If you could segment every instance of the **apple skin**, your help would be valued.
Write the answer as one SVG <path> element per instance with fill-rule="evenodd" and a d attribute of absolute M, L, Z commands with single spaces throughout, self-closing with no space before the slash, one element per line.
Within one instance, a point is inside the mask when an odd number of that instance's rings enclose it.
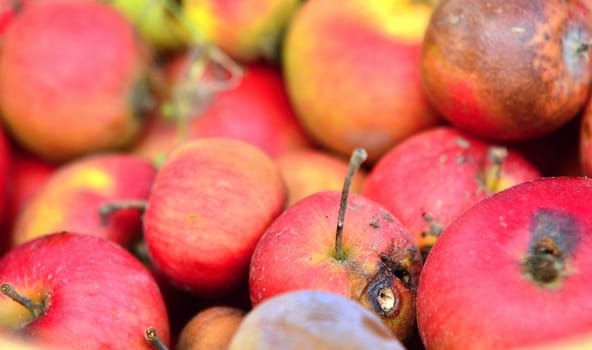
<path fill-rule="evenodd" d="M 421 59 L 422 82 L 430 101 L 445 119 L 458 127 L 479 137 L 500 141 L 522 140 L 545 135 L 554 131 L 575 117 L 585 104 L 589 94 L 592 75 L 592 67 L 588 63 L 588 49 L 586 40 L 592 35 L 592 10 L 581 1 L 539 0 L 498 0 L 493 4 L 481 1 L 443 0 L 434 12 L 426 32 Z M 571 25 L 564 25 L 567 20 Z"/>
<path fill-rule="evenodd" d="M 520 184 L 486 198 L 465 212 L 444 231 L 425 262 L 420 278 L 417 300 L 417 316 L 419 332 L 427 349 L 493 349 L 523 348 L 570 341 L 581 337 L 590 339 L 592 328 L 592 314 L 588 296 L 592 286 L 592 218 L 589 200 L 592 195 L 592 179 L 583 177 L 547 177 Z M 561 266 L 556 273 L 541 274 L 542 269 L 535 273 L 536 261 L 531 259 L 537 249 L 549 258 L 553 253 L 558 259 L 539 260 L 539 267 Z"/>
<path fill-rule="evenodd" d="M 147 52 L 128 21 L 114 9 L 98 2 L 58 0 L 54 1 L 31 1 L 19 16 L 15 17 L 5 34 L 0 61 L 0 104 L 3 119 L 12 136 L 27 149 L 47 160 L 58 162 L 66 161 L 90 152 L 112 149 L 128 146 L 140 131 L 142 125 L 141 116 L 148 97 L 146 76 L 149 59 Z"/>
<path fill-rule="evenodd" d="M 70 230 L 111 240 L 125 247 L 134 239 L 141 235 L 142 225 L 142 215 L 137 209 L 127 209 L 114 212 L 107 218 L 106 222 L 102 222 L 99 209 L 103 204 L 127 200 L 147 200 L 157 171 L 152 164 L 132 154 L 110 152 L 83 156 L 57 167 L 45 182 L 27 202 L 17 216 L 12 235 L 12 245 L 18 245 L 39 236 L 58 231 Z"/>
<path fill-rule="evenodd" d="M 42 315 L 29 323 L 31 316 L 30 312 L 4 295 L 0 295 L 0 329 L 10 331 L 40 344 L 62 348 L 69 348 L 75 344 L 78 349 L 152 349 L 144 338 L 144 330 L 151 326 L 156 328 L 165 344 L 169 344 L 169 327 L 167 310 L 157 285 L 149 271 L 134 257 L 119 245 L 104 239 L 83 234 L 61 232 L 44 236 L 14 248 L 0 260 L 0 281 L 11 283 L 19 293 L 40 303 L 45 297 L 46 308 Z"/>
<path fill-rule="evenodd" d="M 176 350 L 198 350 L 202 349 L 215 350 L 227 350 L 231 340 L 237 329 L 245 316 L 246 311 L 234 307 L 222 305 L 215 305 L 206 308 L 200 311 L 186 323 L 179 336 Z"/>
<path fill-rule="evenodd" d="M 11 187 L 10 174 L 14 166 L 14 149 L 7 136 L 3 127 L 0 127 L 0 225 L 4 226 L 8 222 L 12 219 L 10 211 L 10 204 L 6 204 L 10 196 Z M 0 235 L 0 257 L 8 248 L 9 236 L 4 229 Z"/>
<path fill-rule="evenodd" d="M 287 188 L 288 194 L 287 206 L 290 206 L 301 199 L 314 193 L 326 190 L 341 190 L 348 168 L 348 164 L 347 160 L 340 156 L 321 149 L 315 149 L 311 148 L 307 149 L 296 150 L 279 155 L 275 160 L 281 173 Z M 350 191 L 353 193 L 360 193 L 367 173 L 363 168 L 357 171 L 352 180 Z"/>
<path fill-rule="evenodd" d="M 187 129 L 187 139 L 207 137 L 232 137 L 255 145 L 274 158 L 288 151 L 312 147 L 312 142 L 301 127 L 290 105 L 285 89 L 281 72 L 278 68 L 268 64 L 258 63 L 243 66 L 244 72 L 237 85 L 226 90 L 215 93 L 210 103 L 204 110 L 189 117 Z M 155 114 L 148 124 L 144 133 L 132 148 L 132 152 L 153 161 L 160 161 L 168 151 L 184 139 L 180 139 L 179 123 L 173 119 L 167 119 L 162 115 Z M 188 63 L 187 55 L 179 55 L 167 63 L 163 72 L 169 92 L 161 98 L 165 101 L 171 97 L 172 90 L 180 81 Z M 200 83 L 196 81 L 196 87 Z"/>
<path fill-rule="evenodd" d="M 415 1 L 403 1 L 399 0 L 381 1 L 349 0 L 340 2 L 338 7 L 332 0 L 305 1 L 288 27 L 283 48 L 283 66 L 288 94 L 301 123 L 314 140 L 321 145 L 348 157 L 358 146 L 367 150 L 369 162 L 373 162 L 395 144 L 412 134 L 438 124 L 440 119 L 429 105 L 422 88 L 419 69 L 422 38 L 432 10 L 431 6 Z"/>
<path fill-rule="evenodd" d="M 171 151 L 159 169 L 153 185 L 144 218 L 144 236 L 149 255 L 154 265 L 173 285 L 204 297 L 230 293 L 248 278 L 249 260 L 259 238 L 267 227 L 284 209 L 286 192 L 280 173 L 272 159 L 260 149 L 248 143 L 230 138 L 203 138 L 183 142 Z"/>
<path fill-rule="evenodd" d="M 451 126 L 442 126 L 415 134 L 394 147 L 381 158 L 371 170 L 364 183 L 361 194 L 381 204 L 403 223 L 409 231 L 425 258 L 441 231 L 459 215 L 474 204 L 496 192 L 519 183 L 542 176 L 538 169 L 517 152 L 507 148 L 508 154 L 503 163 L 497 184 L 488 183 L 494 175 L 494 166 L 488 154 L 490 148 L 496 145 L 471 136 Z"/>
<path fill-rule="evenodd" d="M 275 61 L 284 30 L 293 14 L 298 8 L 300 0 L 252 0 L 230 1 L 208 0 L 182 0 L 183 12 L 187 19 L 188 25 L 196 34 L 194 40 L 210 43 L 219 47 L 236 60 L 243 63 L 250 63 L 264 59 L 270 61 Z"/>
<path fill-rule="evenodd" d="M 273 296 L 290 291 L 302 289 L 324 290 L 356 300 L 381 317 L 401 340 L 411 335 L 415 322 L 415 290 L 422 264 L 421 256 L 408 232 L 399 221 L 380 205 L 362 196 L 351 193 L 349 196 L 343 231 L 343 245 L 346 257 L 342 259 L 337 259 L 335 247 L 336 230 L 341 191 L 322 191 L 304 198 L 285 210 L 267 229 L 259 241 L 251 258 L 249 278 L 250 297 L 253 307 Z M 395 307 L 382 310 L 378 295 L 385 289 L 394 296 Z"/>
<path fill-rule="evenodd" d="M 592 102 L 588 102 L 581 119 L 579 126 L 578 151 L 579 157 L 579 161 L 583 175 L 592 176 Z"/>
<path fill-rule="evenodd" d="M 266 300 L 250 311 L 241 323 L 231 341 L 229 350 L 286 349 L 382 349 L 401 350 L 405 348 L 381 321 L 380 318 L 351 299 L 330 292 L 317 290 L 299 290 L 285 293 Z"/>

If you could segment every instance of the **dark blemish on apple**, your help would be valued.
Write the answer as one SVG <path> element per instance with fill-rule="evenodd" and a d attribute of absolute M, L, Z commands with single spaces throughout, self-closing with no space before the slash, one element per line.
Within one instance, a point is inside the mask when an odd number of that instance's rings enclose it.
<path fill-rule="evenodd" d="M 464 138 L 461 137 L 457 137 L 455 140 L 455 142 L 460 148 L 467 149 L 470 147 L 470 142 Z"/>
<path fill-rule="evenodd" d="M 533 214 L 529 228 L 532 235 L 530 240 L 526 257 L 522 263 L 523 273 L 539 286 L 546 287 L 556 287 L 560 282 L 565 270 L 565 261 L 572 255 L 578 244 L 581 232 L 577 219 L 568 213 L 554 209 L 539 209 Z"/>
<path fill-rule="evenodd" d="M 394 222 L 394 218 L 390 213 L 386 212 L 382 212 L 381 215 L 381 217 L 385 220 L 389 222 Z"/>
<path fill-rule="evenodd" d="M 550 40 L 550 36 L 546 31 L 543 36 L 545 41 L 549 41 Z"/>
<path fill-rule="evenodd" d="M 372 220 L 369 225 L 370 226 L 375 229 L 380 229 L 381 226 L 380 225 L 377 218 L 376 217 L 372 217 Z"/>
<path fill-rule="evenodd" d="M 388 268 L 385 264 L 381 264 L 378 272 L 371 280 L 367 288 L 366 293 L 371 306 L 377 314 L 384 318 L 388 317 L 391 318 L 397 316 L 399 312 L 400 297 L 399 297 L 398 292 L 393 286 L 393 274 L 390 268 Z"/>

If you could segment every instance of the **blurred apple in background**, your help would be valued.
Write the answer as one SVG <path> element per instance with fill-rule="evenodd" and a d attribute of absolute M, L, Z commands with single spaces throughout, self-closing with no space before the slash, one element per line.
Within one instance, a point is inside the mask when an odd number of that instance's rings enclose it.
<path fill-rule="evenodd" d="M 114 7 L 121 12 L 133 23 L 144 40 L 154 49 L 159 53 L 165 53 L 178 51 L 189 46 L 191 42 L 191 34 L 188 28 L 184 25 L 180 6 L 172 0 L 107 0 L 106 3 Z"/>
<path fill-rule="evenodd" d="M 136 209 L 121 210 L 110 216 L 106 222 L 101 222 L 100 209 L 103 204 L 122 200 L 146 200 L 149 196 L 156 171 L 152 164 L 136 156 L 125 153 L 104 153 L 84 156 L 63 164 L 57 168 L 23 207 L 17 218 L 12 235 L 14 245 L 20 244 L 39 236 L 54 232 L 65 230 L 102 237 L 127 247 L 133 239 L 141 235 L 142 222 L 140 213 Z"/>
<path fill-rule="evenodd" d="M 589 345 L 592 332 L 592 305 L 589 300 L 592 283 L 592 211 L 589 201 L 592 196 L 592 179 L 583 177 L 554 177 L 537 179 L 515 186 L 484 199 L 461 215 L 443 232 L 427 258 L 421 273 L 417 298 L 417 317 L 420 334 L 427 349 L 497 349 L 524 348 L 574 342 L 580 338 Z"/>
<path fill-rule="evenodd" d="M 203 349 L 214 350 L 227 350 L 231 340 L 237 329 L 244 318 L 246 311 L 233 307 L 221 305 L 215 305 L 204 309 L 198 312 L 185 326 L 180 333 L 177 345 L 175 350 L 199 350 Z"/>
<path fill-rule="evenodd" d="M 347 156 L 357 147 L 365 148 L 369 155 L 369 161 L 373 162 L 394 145 L 414 133 L 436 125 L 440 120 L 429 106 L 421 85 L 419 68 L 422 39 L 433 8 L 425 2 L 407 0 L 374 1 L 356 0 L 340 1 L 338 5 L 332 0 L 305 1 L 295 15 L 287 31 L 283 51 L 283 65 L 288 93 L 300 121 L 312 137 L 322 145 Z"/>
<path fill-rule="evenodd" d="M 276 163 L 281 173 L 287 188 L 288 194 L 287 206 L 290 206 L 301 199 L 309 195 L 326 190 L 341 190 L 347 173 L 348 165 L 347 159 L 340 156 L 321 149 L 315 149 L 311 148 L 287 152 L 276 157 Z M 360 169 L 354 176 L 352 180 L 350 192 L 357 193 L 361 192 L 362 186 L 366 176 L 366 170 Z"/>
<path fill-rule="evenodd" d="M 159 161 L 176 144 L 188 139 L 207 137 L 230 137 L 256 145 L 274 158 L 288 151 L 312 147 L 312 143 L 297 120 L 287 98 L 281 74 L 277 67 L 265 64 L 254 64 L 244 66 L 244 72 L 237 85 L 226 90 L 216 92 L 202 109 L 198 108 L 189 115 L 185 125 L 178 115 L 169 117 L 156 114 L 149 122 L 144 133 L 132 148 L 132 152 L 153 161 Z M 170 101 L 172 91 L 177 84 L 182 83 L 184 73 L 188 63 L 188 55 L 182 55 L 171 60 L 164 69 L 169 91 L 163 101 Z M 191 81 L 195 89 L 199 89 L 200 80 Z M 191 101 L 179 102 L 189 104 Z"/>
<path fill-rule="evenodd" d="M 412 235 L 425 258 L 441 232 L 459 215 L 467 209 L 487 196 L 516 184 L 543 176 L 537 169 L 516 151 L 474 137 L 451 126 L 442 126 L 415 134 L 394 147 L 382 157 L 371 170 L 364 183 L 361 194 L 381 204 L 403 223 Z"/>
<path fill-rule="evenodd" d="M 294 13 L 298 8 L 300 4 L 299 0 L 243 0 L 235 1 L 213 0 L 181 0 L 183 11 L 187 18 L 188 25 L 196 37 L 194 39 L 198 44 L 204 42 L 218 46 L 234 59 L 243 63 L 265 60 L 272 61 L 276 60 L 285 29 Z"/>
<path fill-rule="evenodd" d="M 592 176 L 592 100 L 590 100 L 587 105 L 583 115 L 579 123 L 578 136 L 579 136 L 578 140 L 579 162 L 582 168 L 583 175 Z"/>
<path fill-rule="evenodd" d="M 13 333 L 42 345 L 53 346 L 63 349 L 68 349 L 74 346 L 78 349 L 150 349 L 144 338 L 144 329 L 152 326 L 158 329 L 164 343 L 169 344 L 169 320 L 162 296 L 154 279 L 147 269 L 134 257 L 119 245 L 104 239 L 82 234 L 64 232 L 44 236 L 14 248 L 0 260 L 0 330 Z"/>
<path fill-rule="evenodd" d="M 286 197 L 285 185 L 273 160 L 259 148 L 245 142 L 229 138 L 202 138 L 183 142 L 170 152 L 159 169 L 151 191 L 144 217 L 144 236 L 149 255 L 156 270 L 163 274 L 173 285 L 204 297 L 230 293 L 248 278 L 248 266 L 255 245 L 267 227 L 284 208 Z"/>
<path fill-rule="evenodd" d="M 493 140 L 521 140 L 546 135 L 558 129 L 576 116 L 588 99 L 592 77 L 592 67 L 589 63 L 589 39 L 592 35 L 592 10 L 581 1 L 539 0 L 499 0 L 494 3 L 482 1 L 442 0 L 433 15 L 425 35 L 421 61 L 423 83 L 427 94 L 435 107 L 445 118 L 458 127 L 474 135 Z"/>
<path fill-rule="evenodd" d="M 3 120 L 11 134 L 26 148 L 45 159 L 53 161 L 65 161 L 90 152 L 129 146 L 141 129 L 143 110 L 149 98 L 146 76 L 149 59 L 130 22 L 114 9 L 94 1 L 58 0 L 32 2 L 14 19 L 6 31 L 0 57 L 0 105 Z"/>
<path fill-rule="evenodd" d="M 324 291 L 314 290 L 300 290 L 282 294 L 266 300 L 249 312 L 239 326 L 229 346 L 229 350 L 288 349 L 365 349 L 400 350 L 405 348 L 386 326 L 381 322 L 380 318 L 349 298 Z"/>
<path fill-rule="evenodd" d="M 39 191 L 51 176 L 58 166 L 43 160 L 36 156 L 24 150 L 15 148 L 13 154 L 11 168 L 7 173 L 8 181 L 8 191 L 5 203 L 5 219 L 3 224 L 2 237 L 0 247 L 4 246 L 6 251 L 8 249 L 12 239 L 11 237 L 16 219 L 25 205 L 34 194 Z"/>

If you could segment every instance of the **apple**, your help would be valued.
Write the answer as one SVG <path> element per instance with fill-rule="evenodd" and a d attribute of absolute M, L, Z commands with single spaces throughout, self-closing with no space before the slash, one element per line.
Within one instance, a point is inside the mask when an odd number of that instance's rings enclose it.
<path fill-rule="evenodd" d="M 6 212 L 11 208 L 6 202 L 9 200 L 9 191 L 11 190 L 10 173 L 14 165 L 14 151 L 3 127 L 0 127 L 0 224 L 4 225 L 12 219 L 11 214 Z M 9 235 L 3 230 L 4 232 L 0 234 L 0 257 L 8 248 Z"/>
<path fill-rule="evenodd" d="M 149 123 L 145 132 L 132 148 L 132 152 L 154 161 L 159 161 L 174 145 L 187 139 L 207 137 L 232 137 L 256 145 L 274 158 L 288 151 L 312 147 L 312 143 L 298 122 L 290 105 L 279 69 L 268 64 L 260 63 L 243 66 L 243 72 L 236 85 L 215 93 L 207 105 L 190 113 L 186 125 L 178 126 L 185 121 L 172 118 L 168 119 L 161 115 L 154 116 Z M 189 56 L 181 55 L 174 58 L 165 65 L 164 73 L 169 91 L 165 101 L 169 101 L 173 96 L 175 87 L 184 82 L 184 73 L 191 61 Z M 190 82 L 192 89 L 199 89 L 200 80 L 196 79 Z M 178 101 L 187 104 L 191 101 Z"/>
<path fill-rule="evenodd" d="M 147 85 L 147 69 L 150 59 L 128 20 L 113 8 L 95 1 L 58 0 L 54 1 L 32 1 L 11 23 L 4 36 L 0 58 L 0 103 L 2 118 L 11 134 L 22 146 L 47 160 L 61 162 L 92 152 L 125 147 L 131 143 L 141 129 L 143 109 L 150 97 Z"/>
<path fill-rule="evenodd" d="M 169 331 L 168 316 L 162 296 L 154 279 L 147 269 L 134 257 L 120 246 L 108 240 L 84 234 L 62 232 L 43 236 L 14 248 L 0 259 L 0 330 L 13 333 L 42 345 L 53 346 L 58 348 L 97 349 L 101 348 L 118 349 L 151 349 L 143 336 L 145 328 L 152 327 L 157 328 L 165 345 L 169 343 Z"/>
<path fill-rule="evenodd" d="M 519 184 L 484 199 L 466 211 L 444 230 L 425 262 L 420 278 L 417 299 L 417 317 L 419 332 L 426 349 L 498 349 L 544 347 L 553 344 L 578 344 L 578 338 L 590 345 L 592 331 L 592 306 L 589 301 L 592 284 L 592 210 L 588 202 L 592 195 L 592 179 L 584 177 L 546 177 Z"/>
<path fill-rule="evenodd" d="M 10 243 L 15 221 L 20 212 L 29 200 L 45 183 L 59 166 L 45 161 L 27 151 L 15 147 L 12 157 L 10 170 L 6 173 L 8 178 L 7 184 L 8 189 L 5 203 L 3 228 L 4 227 L 0 245 L 0 255 L 9 248 Z"/>
<path fill-rule="evenodd" d="M 459 215 L 471 206 L 494 193 L 519 183 L 542 176 L 538 169 L 515 150 L 476 138 L 451 126 L 441 126 L 415 134 L 394 147 L 385 154 L 371 170 L 364 183 L 361 194 L 381 204 L 400 221 L 408 229 L 425 258 L 441 232 Z"/>
<path fill-rule="evenodd" d="M 181 0 L 183 12 L 187 19 L 188 25 L 195 35 L 194 39 L 198 44 L 203 43 L 218 46 L 236 60 L 243 63 L 250 63 L 265 59 L 271 61 L 275 60 L 279 49 L 284 30 L 293 14 L 299 8 L 300 0 L 244 0 L 236 1 L 198 0 Z"/>
<path fill-rule="evenodd" d="M 420 55 L 423 36 L 432 11 L 431 5 L 424 1 L 404 0 L 373 1 L 357 0 L 340 1 L 338 7 L 333 0 L 304 1 L 288 27 L 283 48 L 283 66 L 288 94 L 300 121 L 311 137 L 321 145 L 348 157 L 354 149 L 360 147 L 368 152 L 369 162 L 373 162 L 394 145 L 410 135 L 438 124 L 442 120 L 432 109 L 424 95 L 420 77 Z"/>
<path fill-rule="evenodd" d="M 154 267 L 174 285 L 204 297 L 230 293 L 248 278 L 249 261 L 258 239 L 267 227 L 283 210 L 286 199 L 286 190 L 277 166 L 265 152 L 251 144 L 231 138 L 202 138 L 183 142 L 172 150 L 162 164 L 154 181 L 143 218 L 144 237 L 149 255 Z"/>
<path fill-rule="evenodd" d="M 300 290 L 285 293 L 266 300 L 248 312 L 236 331 L 229 346 L 229 350 L 274 349 L 390 349 L 406 349 L 381 321 L 379 317 L 351 299 L 330 292 L 315 290 Z"/>
<path fill-rule="evenodd" d="M 109 0 L 107 3 L 115 8 L 123 14 L 127 19 L 133 23 L 142 37 L 150 46 L 158 52 L 166 53 L 178 51 L 189 46 L 191 39 L 191 34 L 188 28 L 184 24 L 180 6 L 171 0 Z"/>
<path fill-rule="evenodd" d="M 245 316 L 245 311 L 234 307 L 222 305 L 215 305 L 206 308 L 200 311 L 188 321 L 181 331 L 176 348 L 178 350 L 198 350 L 202 349 L 217 350 L 227 350 L 231 340 L 241 322 Z"/>
<path fill-rule="evenodd" d="M 592 176 L 592 102 L 588 102 L 582 117 L 579 125 L 578 142 L 578 147 L 579 161 L 582 169 L 583 175 Z"/>
<path fill-rule="evenodd" d="M 366 158 L 364 149 L 356 149 L 352 154 L 342 191 L 321 191 L 304 198 L 289 207 L 271 223 L 257 244 L 251 258 L 249 277 L 250 298 L 254 307 L 269 298 L 282 293 L 302 289 L 312 289 L 323 290 L 341 295 L 357 301 L 379 316 L 400 339 L 411 339 L 415 325 L 415 294 L 422 263 L 421 255 L 409 233 L 400 222 L 379 204 L 363 196 L 349 193 L 353 174 Z"/>
<path fill-rule="evenodd" d="M 134 209 L 121 210 L 110 216 L 106 222 L 102 222 L 100 212 L 102 205 L 112 202 L 123 200 L 147 200 L 157 171 L 151 163 L 131 154 L 110 152 L 84 156 L 63 164 L 54 170 L 32 197 L 25 203 L 16 219 L 12 234 L 13 245 L 21 244 L 36 237 L 58 231 L 69 230 L 106 238 L 126 247 L 136 238 L 141 235 L 142 225 L 141 213 Z"/>
<path fill-rule="evenodd" d="M 592 68 L 589 64 L 589 38 L 592 34 L 592 9 L 581 1 L 539 0 L 497 0 L 492 2 L 453 0 L 443 0 L 433 13 L 426 32 L 421 59 L 421 69 L 424 88 L 431 102 L 444 118 L 461 129 L 480 137 L 495 140 L 523 140 L 552 133 L 577 115 L 587 101 L 592 77 Z"/>
<path fill-rule="evenodd" d="M 323 149 L 310 148 L 286 152 L 280 155 L 275 159 L 283 178 L 287 188 L 288 194 L 287 206 L 290 206 L 301 199 L 309 195 L 326 190 L 340 190 L 343 186 L 343 180 L 347 172 L 348 166 L 347 160 L 339 155 L 331 153 Z M 359 169 L 352 180 L 350 192 L 355 193 L 360 193 L 366 176 L 366 170 Z"/>

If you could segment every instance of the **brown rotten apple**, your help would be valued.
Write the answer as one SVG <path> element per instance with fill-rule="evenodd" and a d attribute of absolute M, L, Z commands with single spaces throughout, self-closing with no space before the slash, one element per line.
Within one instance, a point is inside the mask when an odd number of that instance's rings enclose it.
<path fill-rule="evenodd" d="M 592 305 L 589 300 L 592 287 L 592 208 L 589 203 L 592 196 L 592 179 L 581 177 L 557 177 L 538 179 L 515 186 L 486 198 L 464 213 L 444 231 L 425 262 L 420 279 L 417 301 L 417 317 L 420 334 L 427 349 L 502 349 L 535 347 L 565 349 L 590 349 L 592 336 Z"/>
<path fill-rule="evenodd" d="M 507 0 L 485 1 L 443 0 L 434 12 L 426 32 L 421 60 L 422 77 L 426 93 L 433 104 L 448 120 L 462 129 L 485 138 L 501 140 L 519 140 L 547 134 L 555 130 L 577 115 L 588 97 L 592 75 L 589 47 L 592 36 L 592 17 L 590 9 L 583 1 L 537 0 Z"/>
<path fill-rule="evenodd" d="M 258 242 L 251 260 L 249 282 L 251 300 L 254 306 L 276 294 L 301 289 L 313 289 L 329 291 L 356 300 L 381 317 L 399 338 L 404 339 L 411 335 L 415 324 L 415 292 L 422 264 L 421 256 L 408 232 L 398 220 L 379 204 L 360 195 L 351 194 L 348 199 L 349 186 L 356 161 L 361 155 L 357 149 L 352 158 L 352 166 L 348 171 L 343 191 L 325 191 L 316 193 L 304 198 L 287 209 L 272 223 Z"/>

